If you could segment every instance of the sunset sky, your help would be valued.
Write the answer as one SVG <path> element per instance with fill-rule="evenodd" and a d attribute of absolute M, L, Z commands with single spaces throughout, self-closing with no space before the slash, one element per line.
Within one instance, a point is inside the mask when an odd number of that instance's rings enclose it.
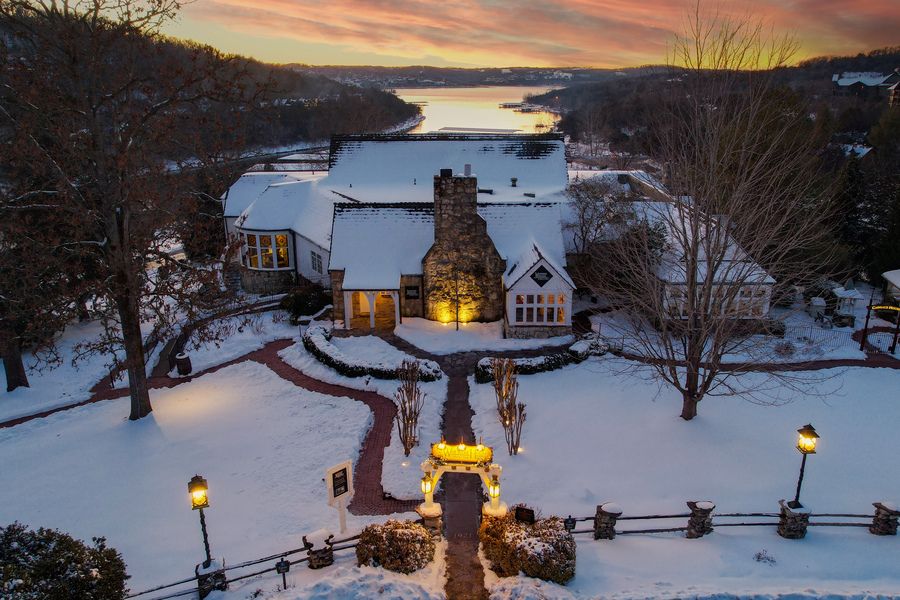
<path fill-rule="evenodd" d="M 680 26 L 689 2 L 670 0 L 447 0 L 436 1 L 392 0 L 197 0 L 185 6 L 177 22 L 167 27 L 166 33 L 207 43 L 221 49 L 279 63 L 468 66 L 633 66 L 664 61 L 667 42 Z M 802 44 L 801 58 L 826 54 L 850 54 L 900 42 L 900 0 L 752 0 L 740 3 L 716 4 L 725 12 L 766 17 L 780 33 L 793 32 Z"/>

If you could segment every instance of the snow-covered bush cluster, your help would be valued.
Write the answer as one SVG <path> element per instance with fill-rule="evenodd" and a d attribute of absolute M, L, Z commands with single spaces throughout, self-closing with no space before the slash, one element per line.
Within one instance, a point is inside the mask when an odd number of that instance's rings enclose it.
<path fill-rule="evenodd" d="M 369 363 L 350 357 L 330 342 L 331 333 L 325 326 L 315 325 L 308 328 L 303 337 L 303 345 L 309 352 L 321 362 L 334 369 L 342 375 L 350 377 L 359 377 L 369 375 L 378 379 L 393 380 L 398 378 L 398 371 L 402 365 L 402 361 Z M 420 381 L 427 382 L 438 381 L 442 376 L 442 371 L 436 362 L 428 360 L 417 360 L 420 376 Z"/>
<path fill-rule="evenodd" d="M 434 558 L 435 542 L 430 532 L 423 526 L 411 521 L 389 520 L 383 524 L 375 524 L 365 527 L 362 532 L 356 550 L 358 564 L 384 568 L 391 571 L 407 574 L 414 572 L 424 567 Z"/>
<path fill-rule="evenodd" d="M 13 523 L 0 530 L 0 598 L 20 600 L 66 600 L 74 598 L 81 600 L 119 600 L 124 598 L 126 591 L 125 582 L 128 577 L 123 559 L 117 551 L 106 546 L 104 538 L 94 538 L 91 546 L 60 531 L 47 529 L 30 530 L 19 523 Z"/>
<path fill-rule="evenodd" d="M 580 363 L 589 356 L 597 356 L 605 354 L 607 350 L 606 344 L 598 339 L 583 339 L 571 345 L 567 350 L 537 357 L 514 359 L 516 373 L 524 375 L 552 371 L 574 363 Z M 485 357 L 478 361 L 475 372 L 475 380 L 479 383 L 488 383 L 494 380 L 492 368 L 492 357 Z"/>
<path fill-rule="evenodd" d="M 552 517 L 537 520 L 534 524 L 521 523 L 515 520 L 514 514 L 511 510 L 505 517 L 484 517 L 479 532 L 479 536 L 485 558 L 491 563 L 491 567 L 497 575 L 503 577 L 514 576 L 521 572 L 528 576 L 561 584 L 565 584 L 574 577 L 576 561 L 576 544 L 571 533 L 565 529 L 562 518 Z"/>

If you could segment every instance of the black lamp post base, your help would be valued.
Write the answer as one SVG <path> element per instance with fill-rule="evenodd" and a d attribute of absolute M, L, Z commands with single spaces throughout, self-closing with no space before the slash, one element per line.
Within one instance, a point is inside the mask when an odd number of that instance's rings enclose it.
<path fill-rule="evenodd" d="M 802 504 L 797 500 L 792 500 L 787 503 L 787 506 L 793 510 L 800 509 L 804 508 Z"/>

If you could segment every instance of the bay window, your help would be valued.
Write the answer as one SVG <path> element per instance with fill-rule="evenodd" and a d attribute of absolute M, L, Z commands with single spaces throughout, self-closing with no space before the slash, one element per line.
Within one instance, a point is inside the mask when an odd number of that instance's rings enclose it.
<path fill-rule="evenodd" d="M 282 233 L 271 234 L 265 233 L 241 233 L 242 239 L 245 251 L 244 263 L 248 268 L 260 270 L 279 270 L 292 268 L 288 233 Z"/>

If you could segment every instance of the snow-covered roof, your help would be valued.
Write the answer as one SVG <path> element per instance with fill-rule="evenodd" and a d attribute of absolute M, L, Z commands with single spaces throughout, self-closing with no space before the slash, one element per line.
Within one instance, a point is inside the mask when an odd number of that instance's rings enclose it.
<path fill-rule="evenodd" d="M 422 272 L 422 260 L 434 241 L 434 203 L 359 204 L 342 203 L 335 206 L 329 269 L 345 271 L 343 287 L 347 289 L 365 290 L 374 289 L 397 289 L 401 274 L 418 274 Z M 557 203 L 479 203 L 477 209 L 487 225 L 487 231 L 499 253 L 509 266 L 533 246 L 538 245 L 542 254 L 552 266 L 568 279 L 563 268 L 565 257 Z"/>
<path fill-rule="evenodd" d="M 229 189 L 223 196 L 224 217 L 236 218 L 270 185 L 299 179 L 299 174 L 286 172 L 247 172 L 242 175 Z"/>
<path fill-rule="evenodd" d="M 853 156 L 857 158 L 861 158 L 867 155 L 872 149 L 872 147 L 861 144 L 840 144 L 845 156 Z"/>
<path fill-rule="evenodd" d="M 575 288 L 576 286 L 564 268 L 547 256 L 547 253 L 543 252 L 538 243 L 532 240 L 527 249 L 517 258 L 513 261 L 508 261 L 508 267 L 505 277 L 506 287 L 511 288 L 535 266 L 542 261 L 549 265 L 570 287 Z"/>
<path fill-rule="evenodd" d="M 843 287 L 839 287 L 832 289 L 832 291 L 838 299 L 862 299 L 863 297 L 859 291 L 855 289 L 847 289 Z"/>
<path fill-rule="evenodd" d="M 885 75 L 879 72 L 845 72 L 840 74 L 834 74 L 832 78 L 833 82 L 842 87 L 852 85 L 858 83 L 869 87 L 882 85 L 894 75 L 893 73 Z"/>
<path fill-rule="evenodd" d="M 235 223 L 238 228 L 244 230 L 278 231 L 290 229 L 312 241 L 323 248 L 329 248 L 329 234 L 335 200 L 339 198 L 332 195 L 324 196 L 320 194 L 316 184 L 325 174 L 300 181 L 293 180 L 268 186 L 248 208 L 238 218 Z"/>
<path fill-rule="evenodd" d="M 900 269 L 896 269 L 898 270 L 894 270 L 882 273 L 882 276 L 888 283 L 897 288 L 900 288 Z"/>
<path fill-rule="evenodd" d="M 355 200 L 366 202 L 425 202 L 433 200 L 433 177 L 442 168 L 450 168 L 461 174 L 466 164 L 470 164 L 479 181 L 479 190 L 492 190 L 493 194 L 481 193 L 479 199 L 492 201 L 524 201 L 528 192 L 536 197 L 558 192 L 566 187 L 567 179 L 564 141 L 560 134 L 535 134 L 531 135 L 400 135 L 378 136 L 336 136 L 332 139 L 329 177 L 326 183 L 329 188 Z M 512 187 L 511 178 L 517 178 L 517 187 Z"/>
<path fill-rule="evenodd" d="M 399 288 L 400 274 L 417 274 L 422 272 L 422 259 L 434 241 L 433 205 L 408 203 L 404 205 L 352 204 L 335 204 L 329 270 L 345 270 L 343 288 L 359 290 L 382 290 Z"/>

